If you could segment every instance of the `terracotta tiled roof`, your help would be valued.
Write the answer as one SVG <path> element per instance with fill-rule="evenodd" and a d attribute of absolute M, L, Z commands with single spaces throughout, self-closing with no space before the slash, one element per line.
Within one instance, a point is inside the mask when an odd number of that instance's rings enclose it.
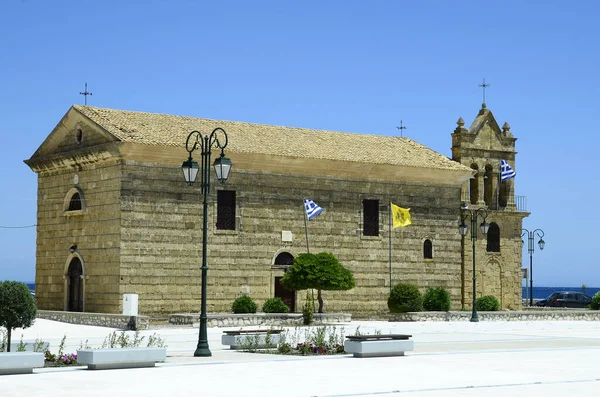
<path fill-rule="evenodd" d="M 227 131 L 229 139 L 227 151 L 242 153 L 253 153 L 294 157 L 337 160 L 353 162 L 388 164 L 412 167 L 457 170 L 468 170 L 470 169 L 408 138 L 392 137 L 364 134 L 338 132 L 266 125 L 169 115 L 117 110 L 76 105 L 72 107 L 102 127 L 121 141 L 151 145 L 183 146 L 189 132 L 196 130 L 210 133 L 215 127 L 220 127 Z"/>

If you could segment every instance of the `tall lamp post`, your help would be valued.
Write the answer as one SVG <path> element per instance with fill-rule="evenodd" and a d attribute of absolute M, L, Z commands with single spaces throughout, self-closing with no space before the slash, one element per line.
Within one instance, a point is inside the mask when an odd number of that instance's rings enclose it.
<path fill-rule="evenodd" d="M 471 322 L 479 322 L 476 305 L 476 251 L 477 229 L 477 222 L 478 218 L 482 218 L 482 223 L 479 225 L 482 233 L 485 237 L 489 229 L 489 225 L 486 221 L 487 215 L 487 210 L 484 208 L 473 210 L 468 209 L 468 204 L 464 201 L 461 206 L 461 220 L 459 226 L 459 232 L 464 239 L 468 231 L 468 227 L 465 221 L 470 215 L 471 227 L 472 253 L 473 271 L 473 288 L 472 311 Z"/>
<path fill-rule="evenodd" d="M 530 306 L 533 306 L 533 288 L 532 265 L 532 257 L 534 252 L 535 246 L 534 241 L 536 234 L 539 238 L 538 244 L 541 250 L 543 250 L 545 245 L 545 241 L 543 240 L 544 232 L 540 229 L 536 229 L 531 232 L 527 229 L 523 228 L 521 238 L 522 236 L 522 240 L 526 235 L 528 239 L 528 250 L 530 258 L 530 268 L 529 272 L 530 286 Z"/>
<path fill-rule="evenodd" d="M 227 180 L 232 164 L 231 160 L 224 156 L 224 150 L 228 142 L 228 138 L 226 132 L 221 128 L 215 128 L 210 135 L 201 133 L 197 131 L 192 131 L 188 136 L 186 142 L 186 149 L 189 154 L 188 160 L 184 161 L 182 165 L 182 169 L 186 183 L 191 186 L 196 179 L 199 170 L 201 174 L 201 185 L 203 200 L 203 216 L 202 259 L 202 277 L 201 308 L 199 332 L 199 337 L 197 347 L 194 353 L 195 357 L 207 357 L 211 355 L 207 338 L 207 318 L 206 307 L 207 273 L 208 268 L 207 263 L 207 198 L 210 188 L 210 179 L 211 173 L 210 169 L 211 149 L 214 146 L 222 151 L 219 158 L 215 159 L 213 164 L 218 180 L 223 183 Z M 201 156 L 202 162 L 200 166 L 192 157 L 192 152 L 199 148 L 201 149 Z M 223 135 L 220 141 L 218 135 Z"/>

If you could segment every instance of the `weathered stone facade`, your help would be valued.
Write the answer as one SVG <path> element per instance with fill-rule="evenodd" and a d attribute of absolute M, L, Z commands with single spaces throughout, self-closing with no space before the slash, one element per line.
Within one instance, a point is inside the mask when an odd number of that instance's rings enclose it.
<path fill-rule="evenodd" d="M 282 251 L 295 255 L 306 251 L 302 198 L 307 194 L 327 211 L 308 224 L 309 244 L 311 252 L 331 252 L 355 274 L 358 288 L 345 292 L 324 292 L 326 311 L 385 312 L 389 282 L 388 217 L 382 212 L 379 237 L 362 236 L 362 198 L 378 199 L 383 204 L 393 200 L 411 208 L 413 219 L 419 219 L 412 227 L 393 231 L 393 282 L 416 282 L 423 286 L 443 286 L 448 288 L 458 307 L 461 289 L 460 270 L 460 237 L 456 228 L 457 211 L 456 206 L 460 193 L 460 187 L 435 186 L 379 181 L 370 182 L 323 177 L 318 179 L 303 176 L 251 172 L 236 170 L 225 185 L 212 185 L 217 189 L 235 190 L 237 194 L 237 231 L 216 231 L 214 192 L 209 205 L 210 233 L 209 248 L 208 312 L 220 312 L 229 310 L 233 298 L 246 293 L 261 303 L 273 296 L 275 276 L 283 276 L 283 268 L 274 267 L 275 256 Z M 200 290 L 201 200 L 198 188 L 182 186 L 181 171 L 175 167 L 162 169 L 157 172 L 151 164 L 138 164 L 125 164 L 122 196 L 121 293 L 139 293 L 146 312 L 174 313 L 197 310 Z M 434 241 L 435 257 L 431 260 L 423 260 L 422 242 L 426 237 Z M 153 184 L 153 189 L 145 192 L 125 189 L 133 180 L 142 185 Z M 293 241 L 282 241 L 282 231 L 291 231 Z M 304 301 L 301 294 L 296 300 Z"/>
<path fill-rule="evenodd" d="M 457 228 L 460 217 L 460 203 L 472 174 L 464 146 L 461 158 L 453 162 L 403 137 L 380 142 L 411 157 L 409 165 L 395 164 L 394 149 L 389 149 L 389 160 L 369 162 L 336 157 L 336 146 L 332 144 L 331 154 L 317 152 L 314 156 L 270 155 L 258 147 L 246 153 L 247 144 L 234 146 L 245 137 L 232 131 L 256 128 L 262 135 L 279 128 L 270 139 L 281 139 L 286 147 L 293 147 L 295 134 L 318 131 L 300 130 L 286 138 L 284 127 L 254 126 L 243 123 L 222 122 L 230 133 L 231 150 L 227 152 L 235 165 L 226 184 L 212 183 L 209 204 L 207 311 L 227 313 L 234 298 L 246 293 L 260 304 L 276 294 L 276 278 L 283 276 L 285 267 L 275 264 L 280 253 L 295 255 L 306 251 L 303 198 L 310 197 L 326 211 L 307 224 L 310 252 L 331 252 L 356 276 L 356 288 L 348 292 L 324 292 L 325 311 L 370 314 L 387 313 L 386 299 L 390 288 L 389 227 L 389 201 L 411 210 L 413 225 L 392 230 L 391 283 L 412 282 L 423 288 L 443 285 L 451 293 L 453 309 L 471 305 L 471 240 L 462 240 Z M 38 173 L 38 229 L 36 279 L 36 295 L 40 308 L 51 310 L 81 310 L 89 312 L 120 313 L 123 294 L 139 294 L 139 313 L 154 316 L 198 311 L 200 298 L 202 231 L 202 199 L 199 186 L 188 187 L 183 181 L 180 165 L 187 155 L 183 146 L 190 121 L 208 129 L 221 122 L 184 118 L 178 128 L 163 119 L 174 116 L 138 114 L 145 129 L 155 122 L 162 128 L 182 129 L 163 138 L 151 136 L 136 140 L 118 132 L 135 134 L 139 125 L 94 115 L 120 115 L 119 111 L 73 107 L 27 163 Z M 484 237 L 477 241 L 478 293 L 496 295 L 506 309 L 520 307 L 521 220 L 526 214 L 518 211 L 514 205 L 491 212 L 489 217 L 501 228 L 501 252 L 487 252 Z M 217 230 L 217 190 L 235 191 L 235 230 Z M 379 201 L 379 236 L 363 235 L 363 203 L 364 199 Z M 82 209 L 69 209 L 75 193 L 80 196 Z M 303 291 L 296 294 L 296 311 L 300 311 L 305 295 Z M 424 256 L 424 241 L 432 242 L 431 259 Z M 348 140 L 371 139 L 347 133 Z M 73 294 L 80 294 L 82 308 L 78 306 Z"/>

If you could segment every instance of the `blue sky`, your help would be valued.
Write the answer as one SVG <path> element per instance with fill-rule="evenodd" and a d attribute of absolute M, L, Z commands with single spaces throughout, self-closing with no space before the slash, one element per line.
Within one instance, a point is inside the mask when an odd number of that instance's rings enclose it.
<path fill-rule="evenodd" d="M 88 82 L 88 105 L 270 124 L 396 136 L 400 119 L 408 127 L 403 134 L 450 157 L 451 133 L 461 115 L 469 126 L 481 106 L 482 92 L 478 85 L 484 77 L 490 85 L 485 100 L 501 126 L 507 120 L 517 140 L 515 193 L 526 197 L 530 217 L 523 222 L 527 229 L 543 228 L 547 247 L 534 253 L 534 286 L 600 286 L 597 255 L 590 243 L 597 238 L 598 212 L 588 201 L 600 195 L 593 164 L 599 153 L 598 115 L 599 111 L 600 3 L 592 1 L 334 1 L 89 1 L 4 0 L 0 6 L 0 99 L 2 144 L 0 198 L 0 279 L 35 280 L 35 228 L 11 229 L 36 223 L 36 175 L 24 164 L 72 104 L 83 104 L 84 83 Z M 524 266 L 530 262 L 525 248 Z"/>

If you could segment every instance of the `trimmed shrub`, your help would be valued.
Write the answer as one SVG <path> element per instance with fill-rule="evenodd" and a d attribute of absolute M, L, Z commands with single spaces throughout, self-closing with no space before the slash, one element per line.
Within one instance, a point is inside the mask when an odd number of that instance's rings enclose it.
<path fill-rule="evenodd" d="M 244 295 L 236 298 L 232 304 L 232 309 L 233 313 L 239 314 L 248 313 L 256 313 L 258 306 L 249 296 Z"/>
<path fill-rule="evenodd" d="M 418 312 L 423 310 L 423 297 L 417 286 L 413 284 L 401 283 L 394 286 L 391 291 L 387 302 L 390 312 L 400 313 L 409 312 Z"/>
<path fill-rule="evenodd" d="M 446 311 L 450 310 L 450 296 L 448 292 L 445 288 L 441 287 L 437 287 L 433 288 L 428 288 L 426 292 L 423 297 L 423 306 L 426 311 Z"/>
<path fill-rule="evenodd" d="M 288 290 L 294 290 L 317 289 L 318 312 L 323 313 L 323 306 L 322 291 L 342 291 L 349 290 L 355 287 L 355 279 L 351 271 L 345 268 L 333 254 L 324 252 L 317 254 L 303 253 L 294 258 L 293 264 L 286 272 L 284 276 L 281 280 L 281 285 Z"/>
<path fill-rule="evenodd" d="M 477 298 L 476 302 L 477 310 L 480 311 L 498 311 L 500 306 L 499 302 L 498 301 L 494 296 L 489 295 L 487 296 L 483 296 L 479 298 Z"/>
<path fill-rule="evenodd" d="M 265 313 L 289 313 L 289 307 L 284 303 L 282 299 L 278 297 L 268 299 L 263 305 L 261 310 Z"/>
<path fill-rule="evenodd" d="M 600 291 L 599 291 L 592 297 L 592 301 L 589 307 L 590 309 L 595 310 L 600 310 Z"/>

